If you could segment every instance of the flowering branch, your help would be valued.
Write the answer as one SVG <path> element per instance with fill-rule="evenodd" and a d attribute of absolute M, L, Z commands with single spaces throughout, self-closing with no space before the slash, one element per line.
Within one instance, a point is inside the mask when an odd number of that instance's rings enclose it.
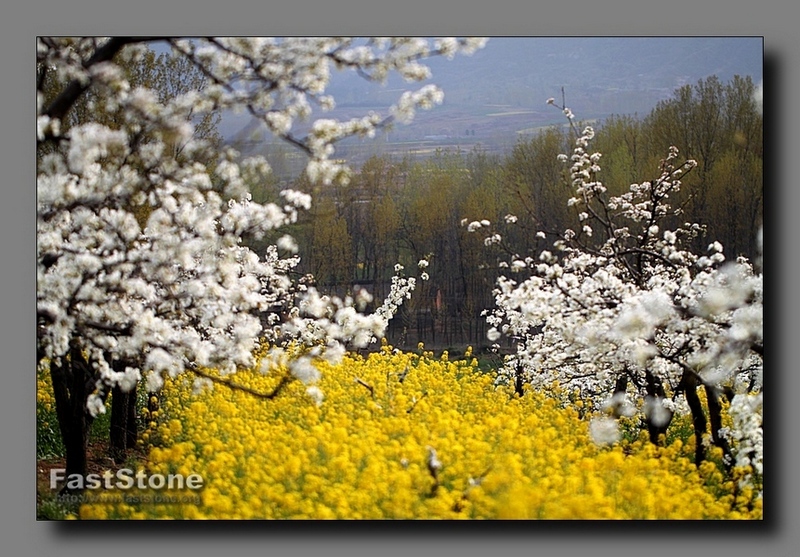
<path fill-rule="evenodd" d="M 632 185 L 624 194 L 611 196 L 599 178 L 601 154 L 588 151 L 595 130 L 588 126 L 576 138 L 572 156 L 562 155 L 558 159 L 569 164 L 573 195 L 567 204 L 576 208 L 579 226 L 559 234 L 552 251 L 542 251 L 537 259 L 526 257 L 523 265 L 507 265 L 530 273 L 528 278 L 517 282 L 501 275 L 495 290 L 495 309 L 487 315 L 490 341 L 496 342 L 502 334 L 512 339 L 516 347 L 499 372 L 498 382 L 513 382 L 522 395 L 521 380 L 537 388 L 566 383 L 596 398 L 594 411 L 599 411 L 617 396 L 635 395 L 652 441 L 657 443 L 677 411 L 692 414 L 698 446 L 696 465 L 704 459 L 703 439 L 709 426 L 712 442 L 720 448 L 730 464 L 742 448 L 727 444 L 720 418 L 719 392 L 730 399 L 760 395 L 763 351 L 762 278 L 745 259 L 726 263 L 721 244 L 712 241 L 706 254 L 693 253 L 685 243 L 703 233 L 703 227 L 689 222 L 674 228 L 666 227 L 667 219 L 682 214 L 668 205 L 667 200 L 682 188 L 680 179 L 697 165 L 692 159 L 680 163 L 674 146 L 660 165 L 659 179 Z M 591 430 L 600 443 L 617 441 L 616 421 L 598 417 Z M 710 421 L 706 421 L 696 388 L 706 389 Z M 487 228 L 480 220 L 467 226 L 472 232 Z M 574 131 L 572 111 L 561 105 Z M 597 223 L 604 234 L 600 235 L 590 226 Z"/>

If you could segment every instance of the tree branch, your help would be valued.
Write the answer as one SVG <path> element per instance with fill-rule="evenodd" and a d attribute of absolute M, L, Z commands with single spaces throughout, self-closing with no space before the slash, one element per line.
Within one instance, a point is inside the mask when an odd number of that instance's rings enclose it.
<path fill-rule="evenodd" d="M 91 81 L 83 82 L 77 79 L 73 79 L 60 94 L 42 113 L 53 119 L 61 120 L 77 100 L 91 85 Z M 112 37 L 109 41 L 95 51 L 93 55 L 83 63 L 83 68 L 88 69 L 100 63 L 112 60 L 125 45 L 153 40 L 157 37 Z"/>
<path fill-rule="evenodd" d="M 261 398 L 269 400 L 274 399 L 280 392 L 291 380 L 288 375 L 284 375 L 276 387 L 270 392 L 263 392 L 235 382 L 229 379 L 216 376 L 204 371 L 199 368 L 194 367 L 188 370 L 199 376 L 209 380 L 216 384 L 222 384 L 233 390 L 237 390 Z"/>

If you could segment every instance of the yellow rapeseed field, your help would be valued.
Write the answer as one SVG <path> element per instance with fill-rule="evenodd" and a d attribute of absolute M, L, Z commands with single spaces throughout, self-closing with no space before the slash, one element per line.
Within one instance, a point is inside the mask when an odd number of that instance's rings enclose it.
<path fill-rule="evenodd" d="M 761 519 L 761 503 L 748 492 L 736 492 L 733 480 L 725 479 L 713 462 L 706 462 L 698 469 L 685 457 L 686 449 L 679 441 L 661 449 L 641 440 L 601 448 L 590 440 L 587 419 L 580 419 L 576 410 L 541 392 L 528 392 L 520 398 L 504 387 L 494 387 L 492 374 L 481 373 L 471 356 L 456 362 L 443 355 L 401 353 L 386 345 L 381 352 L 366 357 L 348 356 L 336 367 L 321 362 L 323 402 L 306 395 L 306 386 L 296 381 L 270 401 L 220 385 L 193 395 L 191 380 L 169 380 L 160 396 L 161 409 L 147 420 L 151 427 L 143 436 L 150 455 L 143 465 L 147 474 L 200 474 L 205 485 L 189 503 L 138 502 L 146 495 L 129 490 L 105 503 L 84 504 L 79 513 L 82 519 L 592 519 Z M 253 371 L 236 373 L 236 383 L 268 393 L 286 370 L 276 369 L 266 375 Z"/>

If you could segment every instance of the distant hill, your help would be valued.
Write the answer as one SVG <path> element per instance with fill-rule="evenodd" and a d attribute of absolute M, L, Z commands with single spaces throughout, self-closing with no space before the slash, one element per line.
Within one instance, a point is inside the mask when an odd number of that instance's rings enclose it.
<path fill-rule="evenodd" d="M 736 75 L 749 76 L 757 83 L 763 78 L 763 41 L 761 37 L 493 37 L 485 48 L 468 57 L 458 56 L 450 61 L 434 57 L 427 62 L 433 73 L 432 81 L 445 91 L 445 103 L 431 111 L 420 112 L 412 125 L 396 127 L 375 145 L 362 144 L 366 154 L 377 150 L 427 152 L 437 147 L 471 148 L 478 144 L 491 150 L 502 150 L 515 142 L 519 134 L 529 133 L 543 126 L 562 123 L 563 117 L 545 102 L 549 96 L 561 100 L 561 87 L 565 90 L 567 103 L 582 120 L 595 120 L 613 114 L 647 114 L 659 100 L 669 98 L 678 87 L 716 74 L 724 83 Z M 359 115 L 369 109 L 385 111 L 403 90 L 421 86 L 393 77 L 383 88 L 369 83 L 354 74 L 335 72 L 329 90 L 337 101 L 337 109 L 329 116 L 343 118 Z M 240 140 L 258 150 L 262 140 L 268 140 L 260 127 L 249 122 L 246 117 L 236 118 L 225 116 L 221 131 L 226 138 Z M 358 157 L 359 150 L 351 147 L 345 155 Z"/>
<path fill-rule="evenodd" d="M 481 97 L 485 100 L 500 96 L 507 102 L 534 107 L 564 86 L 573 98 L 593 98 L 587 91 L 620 91 L 651 92 L 668 95 L 677 87 L 715 74 L 724 82 L 737 74 L 751 76 L 756 82 L 762 78 L 763 42 L 760 37 L 739 38 L 725 37 L 614 37 L 572 38 L 549 37 L 545 38 L 491 38 L 484 49 L 470 57 L 451 61 L 432 60 L 430 64 L 436 81 L 449 92 L 449 98 L 463 102 Z M 527 89 L 529 95 L 521 94 L 515 89 Z"/>

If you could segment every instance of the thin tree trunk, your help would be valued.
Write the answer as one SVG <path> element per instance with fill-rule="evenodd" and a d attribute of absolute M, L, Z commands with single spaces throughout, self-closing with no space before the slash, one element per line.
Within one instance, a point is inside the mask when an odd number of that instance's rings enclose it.
<path fill-rule="evenodd" d="M 615 388 L 613 394 L 615 395 L 619 393 L 625 394 L 627 392 L 628 380 L 627 371 L 617 378 L 615 384 Z"/>
<path fill-rule="evenodd" d="M 705 453 L 703 443 L 703 436 L 705 435 L 707 427 L 707 421 L 697 391 L 697 380 L 695 376 L 690 374 L 685 374 L 682 380 L 686 385 L 685 393 L 686 399 L 691 411 L 696 445 L 695 452 L 695 463 L 697 467 L 703 462 Z"/>
<path fill-rule="evenodd" d="M 129 393 L 123 391 L 118 387 L 114 387 L 112 391 L 109 445 L 109 453 L 114 462 L 118 464 L 124 461 L 127 447 L 128 413 Z"/>
<path fill-rule="evenodd" d="M 137 415 L 137 394 L 138 388 L 135 384 L 133 388 L 129 393 L 128 408 L 126 447 L 129 450 L 134 449 L 138 440 Z"/>
<path fill-rule="evenodd" d="M 89 433 L 93 419 L 87 410 L 86 404 L 90 390 L 93 373 L 77 346 L 73 346 L 68 357 L 57 364 L 51 363 L 50 370 L 56 404 L 56 411 L 63 442 L 65 447 L 66 465 L 65 473 L 68 478 L 78 476 L 86 477 L 88 472 L 87 463 L 87 454 Z M 60 492 L 64 493 L 78 491 L 80 489 L 68 489 L 66 483 Z"/>
<path fill-rule="evenodd" d="M 712 438 L 714 444 L 723 450 L 725 468 L 730 470 L 733 462 L 733 458 L 730 446 L 725 438 L 720 435 L 720 430 L 722 427 L 722 409 L 719 398 L 719 390 L 706 384 L 705 388 L 707 396 Z"/>
<path fill-rule="evenodd" d="M 658 401 L 667 397 L 661 381 L 648 370 L 646 372 L 646 391 L 648 395 Z M 658 445 L 660 441 L 660 436 L 666 433 L 672 418 L 671 412 L 669 418 L 664 424 L 656 424 L 649 418 L 646 420 L 649 437 L 651 443 Z"/>
<path fill-rule="evenodd" d="M 113 388 L 112 393 L 109 442 L 109 453 L 116 464 L 124 462 L 128 450 L 136 446 L 137 434 L 136 411 L 136 385 L 132 390 L 127 392 L 118 387 Z M 111 366 L 116 372 L 123 372 L 128 363 L 124 361 L 114 361 Z"/>
<path fill-rule="evenodd" d="M 524 368 L 518 360 L 515 365 L 515 382 L 514 386 L 516 395 L 517 393 L 521 398 L 524 394 Z"/>

